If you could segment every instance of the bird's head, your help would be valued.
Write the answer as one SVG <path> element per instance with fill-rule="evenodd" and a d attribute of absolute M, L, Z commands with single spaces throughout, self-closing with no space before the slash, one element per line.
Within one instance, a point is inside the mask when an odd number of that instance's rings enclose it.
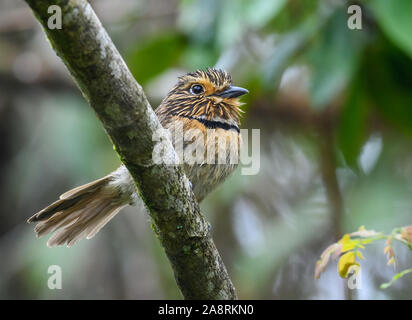
<path fill-rule="evenodd" d="M 225 71 L 218 69 L 209 68 L 205 70 L 199 70 L 192 72 L 180 77 L 178 82 L 166 96 L 161 105 L 164 113 L 171 116 L 179 116 L 197 118 L 213 121 L 219 121 L 232 122 L 238 125 L 239 121 L 241 103 L 238 98 L 249 91 L 240 87 L 233 86 L 231 76 Z"/>

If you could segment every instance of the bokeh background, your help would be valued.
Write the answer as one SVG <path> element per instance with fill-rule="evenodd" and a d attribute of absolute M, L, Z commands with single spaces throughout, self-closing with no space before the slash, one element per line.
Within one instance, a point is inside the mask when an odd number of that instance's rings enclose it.
<path fill-rule="evenodd" d="M 331 1 L 269 0 L 96 0 L 91 3 L 137 80 L 144 88 L 153 106 L 157 106 L 179 75 L 195 69 L 216 66 L 229 70 L 236 84 L 248 88 L 242 127 L 261 129 L 261 168 L 256 176 L 240 176 L 240 170 L 200 205 L 213 227 L 213 236 L 238 292 L 242 299 L 412 299 L 412 276 L 406 276 L 384 291 L 379 284 L 390 280 L 396 272 L 386 264 L 382 243 L 371 245 L 364 252 L 366 260 L 362 262 L 362 288 L 354 291 L 345 290 L 345 281 L 338 277 L 336 262 L 331 263 L 319 280 L 314 280 L 314 267 L 322 251 L 345 233 L 357 230 L 359 226 L 386 232 L 412 222 L 412 2 L 408 0 Z M 42 30 L 23 0 L 1 0 L 0 8 L 0 299 L 152 299 L 181 298 L 169 264 L 158 241 L 151 230 L 149 218 L 142 205 L 124 210 L 92 240 L 83 240 L 72 248 L 46 248 L 46 238 L 36 239 L 32 226 L 25 223 L 27 218 L 54 200 L 64 191 L 102 176 L 115 169 L 120 163 L 102 127 L 74 84 L 63 64 L 51 49 Z M 63 272 L 63 289 L 50 291 L 47 286 L 49 265 L 60 265 Z M 350 30 L 347 25 L 349 4 L 359 4 L 362 9 L 362 30 Z M 412 267 L 412 254 L 406 247 L 395 246 L 399 270 Z"/>

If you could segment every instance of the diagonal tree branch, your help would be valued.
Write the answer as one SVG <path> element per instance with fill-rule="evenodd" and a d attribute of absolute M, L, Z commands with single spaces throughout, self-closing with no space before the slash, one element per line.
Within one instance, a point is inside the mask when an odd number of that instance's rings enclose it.
<path fill-rule="evenodd" d="M 152 136 L 161 126 L 140 85 L 136 82 L 87 0 L 25 0 L 41 23 L 53 48 L 66 65 L 75 81 L 102 123 L 122 161 L 126 166 L 133 177 L 140 195 L 149 211 L 153 224 L 153 228 L 162 244 L 173 268 L 177 283 L 185 299 L 236 299 L 236 293 L 225 267 L 210 235 L 210 226 L 200 211 L 199 206 L 192 192 L 190 184 L 181 167 L 164 165 L 154 165 L 152 158 L 152 151 L 154 147 Z M 47 24 L 50 17 L 48 7 L 52 5 L 58 5 L 62 12 L 62 29 L 49 29 Z M 174 149 L 165 134 L 163 138 L 169 145 L 170 157 L 174 157 Z"/>

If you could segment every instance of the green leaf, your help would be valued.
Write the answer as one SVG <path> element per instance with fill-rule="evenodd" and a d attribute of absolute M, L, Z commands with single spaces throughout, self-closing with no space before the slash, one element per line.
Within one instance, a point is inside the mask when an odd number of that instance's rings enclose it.
<path fill-rule="evenodd" d="M 412 137 L 412 94 L 411 90 L 412 84 L 412 68 L 411 59 L 401 51 L 383 39 L 384 41 L 377 43 L 366 52 L 367 58 L 363 67 L 365 77 L 365 86 L 368 96 L 368 100 L 370 100 L 382 116 L 382 119 L 390 123 Z"/>
<path fill-rule="evenodd" d="M 368 114 L 363 92 L 363 88 L 360 81 L 354 81 L 342 110 L 338 128 L 338 146 L 342 153 L 347 165 L 348 165 L 354 169 L 357 169 L 358 164 L 357 160 L 358 158 L 366 138 L 366 120 Z"/>
<path fill-rule="evenodd" d="M 380 288 L 383 289 L 385 289 L 389 287 L 397 280 L 401 278 L 407 274 L 410 273 L 412 273 L 412 268 L 408 269 L 407 269 L 395 275 L 390 282 L 385 283 L 381 284 Z"/>
<path fill-rule="evenodd" d="M 194 70 L 200 68 L 204 68 L 209 67 L 215 65 L 219 57 L 219 53 L 218 51 L 204 45 L 200 45 L 192 44 L 185 49 L 182 55 L 180 60 L 181 64 L 189 70 Z"/>
<path fill-rule="evenodd" d="M 219 3 L 221 7 L 217 14 L 216 29 L 215 36 L 219 48 L 227 48 L 237 42 L 242 41 L 243 34 L 248 30 L 253 29 L 260 29 L 270 21 L 276 17 L 279 12 L 286 4 L 286 0 L 239 0 L 235 1 L 229 0 L 221 0 Z"/>
<path fill-rule="evenodd" d="M 318 12 L 319 2 L 317 1 L 287 1 L 280 10 L 276 14 L 275 18 L 270 19 L 264 29 L 273 33 L 286 32 L 291 30 L 295 28 L 310 17 L 312 16 L 316 16 Z M 324 3 L 321 4 L 323 7 Z"/>
<path fill-rule="evenodd" d="M 281 38 L 268 55 L 266 61 L 262 64 L 261 71 L 264 76 L 264 84 L 266 88 L 272 90 L 274 85 L 278 83 L 284 71 L 291 63 L 293 59 L 301 53 L 302 49 L 310 40 L 319 29 L 322 22 L 315 19 L 316 17 L 309 18 L 295 29 L 285 34 Z"/>
<path fill-rule="evenodd" d="M 162 34 L 155 37 L 151 36 L 150 39 L 143 43 L 138 43 L 127 56 L 127 61 L 131 71 L 134 76 L 139 83 L 144 83 L 163 72 L 165 70 L 177 63 L 184 49 L 185 39 L 180 34 Z"/>
<path fill-rule="evenodd" d="M 347 13 L 342 9 L 336 12 L 329 18 L 328 22 L 322 29 L 313 48 L 309 53 L 309 59 L 312 63 L 312 79 L 310 92 L 311 94 L 311 105 L 313 109 L 320 110 L 328 106 L 333 99 L 343 90 L 351 79 L 356 70 L 360 55 L 361 50 L 365 44 L 364 35 L 360 32 L 354 31 L 347 28 Z"/>
<path fill-rule="evenodd" d="M 370 6 L 375 14 L 378 22 L 381 26 L 383 30 L 394 43 L 395 43 L 412 57 L 412 38 L 411 34 L 412 30 L 412 21 L 411 17 L 412 9 L 412 0 L 375 0 L 370 2 Z"/>
<path fill-rule="evenodd" d="M 284 8 L 286 4 L 286 0 L 256 0 L 252 1 L 246 1 L 246 17 L 248 24 L 254 27 L 259 28 L 263 27 L 264 25 L 272 19 Z"/>

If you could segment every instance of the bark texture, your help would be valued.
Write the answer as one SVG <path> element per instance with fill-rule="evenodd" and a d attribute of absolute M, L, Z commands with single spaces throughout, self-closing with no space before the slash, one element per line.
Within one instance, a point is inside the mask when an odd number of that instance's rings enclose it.
<path fill-rule="evenodd" d="M 140 195 L 146 205 L 152 220 L 153 229 L 157 235 L 172 265 L 177 283 L 185 299 L 236 299 L 236 293 L 220 256 L 211 237 L 210 226 L 201 212 L 191 189 L 190 184 L 181 167 L 166 165 L 155 165 L 152 160 L 152 152 L 155 144 L 152 140 L 152 135 L 161 125 L 145 96 L 143 89 L 135 80 L 87 0 L 25 0 L 43 27 L 52 47 L 68 68 L 74 80 L 102 123 L 117 152 L 133 177 Z M 48 21 L 54 12 L 48 14 L 48 7 L 55 4 L 61 8 L 62 18 L 62 29 L 48 29 Z M 163 138 L 167 143 L 171 158 L 175 152 L 165 134 Z"/>

